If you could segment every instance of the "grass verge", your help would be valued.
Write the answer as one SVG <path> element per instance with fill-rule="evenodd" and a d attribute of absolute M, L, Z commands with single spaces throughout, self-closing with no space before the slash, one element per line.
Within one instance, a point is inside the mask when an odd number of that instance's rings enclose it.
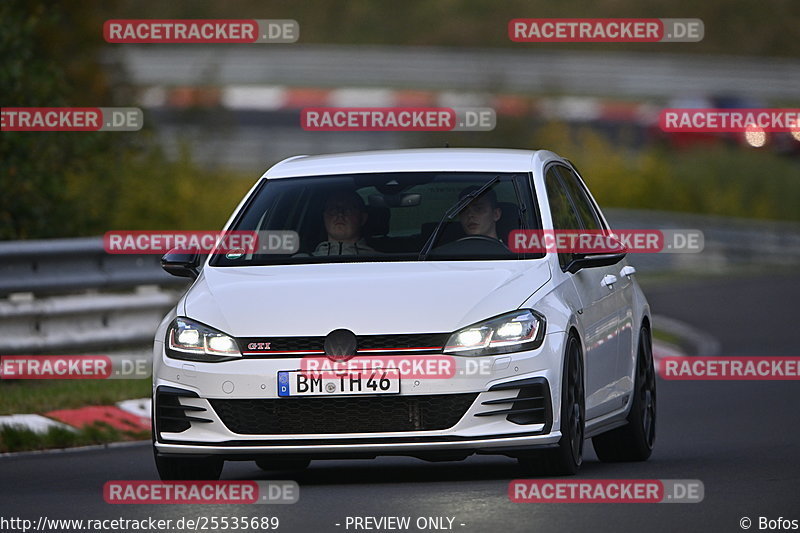
<path fill-rule="evenodd" d="M 680 346 L 682 341 L 681 337 L 671 332 L 666 331 L 653 328 L 652 339 L 677 346 Z"/>
<path fill-rule="evenodd" d="M 30 380 L 0 381 L 0 415 L 35 413 L 42 413 L 59 409 L 67 409 L 98 405 L 110 405 L 123 400 L 150 397 L 152 384 L 150 379 L 121 380 Z"/>
<path fill-rule="evenodd" d="M 19 426 L 0 426 L 0 453 L 37 450 L 66 448 L 123 441 L 142 440 L 150 437 L 150 431 L 121 431 L 102 423 L 97 423 L 75 431 L 58 427 L 50 427 L 47 433 L 38 433 Z"/>

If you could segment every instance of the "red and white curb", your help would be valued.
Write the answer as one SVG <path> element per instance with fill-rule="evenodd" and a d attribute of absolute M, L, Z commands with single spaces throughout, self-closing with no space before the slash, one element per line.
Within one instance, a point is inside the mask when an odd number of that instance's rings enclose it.
<path fill-rule="evenodd" d="M 51 428 L 73 429 L 74 428 L 41 415 L 33 414 L 16 414 L 14 415 L 0 416 L 0 427 L 4 426 L 9 427 L 29 430 L 38 433 L 45 433 Z"/>
<path fill-rule="evenodd" d="M 38 433 L 45 433 L 52 427 L 75 430 L 100 422 L 122 431 L 150 431 L 150 398 L 120 401 L 112 406 L 89 406 L 76 409 L 57 410 L 42 414 L 19 414 L 4 416 L 0 416 L 0 426 L 8 426 L 32 431 Z"/>

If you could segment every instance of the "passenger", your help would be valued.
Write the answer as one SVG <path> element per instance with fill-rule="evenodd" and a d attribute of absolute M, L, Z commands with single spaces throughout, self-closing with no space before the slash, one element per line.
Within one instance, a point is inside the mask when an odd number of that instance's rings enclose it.
<path fill-rule="evenodd" d="M 488 190 L 479 197 L 472 200 L 459 214 L 459 219 L 464 233 L 468 236 L 482 235 L 500 240 L 497 234 L 496 222 L 502 217 L 502 211 L 498 204 L 496 194 L 493 190 Z M 463 198 L 467 195 L 479 189 L 479 186 L 470 186 L 460 192 L 459 198 Z"/>
<path fill-rule="evenodd" d="M 362 237 L 362 230 L 367 221 L 368 216 L 365 204 L 360 195 L 353 191 L 340 191 L 333 194 L 327 199 L 323 213 L 324 224 L 327 234 L 327 240 L 322 242 L 317 246 L 312 255 L 317 256 L 344 255 L 375 255 L 375 250 L 368 246 Z"/>

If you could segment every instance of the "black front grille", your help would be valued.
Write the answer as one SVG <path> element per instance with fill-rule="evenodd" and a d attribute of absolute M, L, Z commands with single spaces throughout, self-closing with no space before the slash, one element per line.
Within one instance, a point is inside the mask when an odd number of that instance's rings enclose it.
<path fill-rule="evenodd" d="M 443 347 L 450 334 L 401 334 L 399 335 L 371 335 L 358 337 L 358 345 L 359 349 L 383 349 L 400 348 Z"/>
<path fill-rule="evenodd" d="M 461 394 L 412 396 L 289 398 L 278 399 L 236 400 L 210 399 L 210 403 L 226 427 L 235 433 L 275 435 L 287 434 L 366 433 L 442 430 L 454 426 L 463 416 L 477 397 L 477 393 Z"/>
<path fill-rule="evenodd" d="M 325 337 L 255 337 L 237 339 L 240 349 L 252 356 L 257 352 L 256 357 L 269 357 L 271 353 L 323 351 Z M 450 335 L 446 333 L 427 334 L 368 335 L 357 336 L 358 350 L 385 350 L 417 348 L 436 348 L 440 351 Z M 269 343 L 269 349 L 264 348 L 265 343 Z M 428 351 L 425 353 L 437 353 Z"/>

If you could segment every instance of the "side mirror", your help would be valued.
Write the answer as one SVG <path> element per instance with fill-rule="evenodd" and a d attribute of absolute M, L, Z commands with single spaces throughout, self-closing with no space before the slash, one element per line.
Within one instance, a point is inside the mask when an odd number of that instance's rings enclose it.
<path fill-rule="evenodd" d="M 627 255 L 625 251 L 621 253 L 609 254 L 575 254 L 574 258 L 567 266 L 566 270 L 573 274 L 584 268 L 592 268 L 612 265 L 618 263 Z"/>
<path fill-rule="evenodd" d="M 187 252 L 183 250 L 174 249 L 161 257 L 161 266 L 169 274 L 180 277 L 187 277 L 195 280 L 199 274 L 198 268 L 199 262 L 199 257 L 197 253 Z"/>
<path fill-rule="evenodd" d="M 609 235 L 605 238 L 609 248 L 589 253 L 575 253 L 572 260 L 567 266 L 566 270 L 573 274 L 584 268 L 592 268 L 612 265 L 620 262 L 627 254 L 627 250 L 624 244 L 614 236 Z"/>

